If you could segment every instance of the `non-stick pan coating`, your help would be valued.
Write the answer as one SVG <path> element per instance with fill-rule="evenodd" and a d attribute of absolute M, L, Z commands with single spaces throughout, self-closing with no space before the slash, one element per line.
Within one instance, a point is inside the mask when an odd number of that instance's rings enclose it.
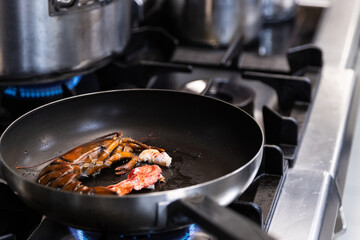
<path fill-rule="evenodd" d="M 32 205 L 37 199 L 47 197 L 36 195 L 49 190 L 39 189 L 45 187 L 33 183 L 43 165 L 34 168 L 17 170 L 17 166 L 32 166 L 62 154 L 74 147 L 109 133 L 121 131 L 123 135 L 142 141 L 148 144 L 164 148 L 173 159 L 170 169 L 163 168 L 166 184 L 158 184 L 156 189 L 161 191 L 182 188 L 195 185 L 226 176 L 252 161 L 261 152 L 263 141 L 262 133 L 255 121 L 245 113 L 226 103 L 209 98 L 191 94 L 167 91 L 141 90 L 133 91 L 113 91 L 66 99 L 40 108 L 27 114 L 11 125 L 2 136 L 0 148 L 1 158 L 3 162 L 4 172 L 10 185 L 18 191 L 21 198 Z M 113 169 L 107 169 L 101 174 L 84 182 L 89 185 L 103 185 L 112 184 L 122 179 L 113 175 Z M 254 175 L 257 167 L 249 172 L 243 171 L 244 181 L 249 182 Z M 24 182 L 28 184 L 30 180 L 33 187 L 41 193 L 29 193 L 29 189 L 24 189 Z M 43 208 L 44 203 L 35 202 L 36 208 Z M 58 195 L 59 190 L 50 190 L 50 194 Z M 72 197 L 81 199 L 76 193 L 71 193 Z M 216 193 L 215 197 L 220 197 L 221 193 Z M 59 203 L 71 206 L 72 203 Z M 42 199 L 47 204 L 53 204 Z"/>
<path fill-rule="evenodd" d="M 80 98 L 70 102 L 47 107 L 45 111 L 36 111 L 11 128 L 14 133 L 8 132 L 12 140 L 7 142 L 10 146 L 5 145 L 3 153 L 4 159 L 12 159 L 8 163 L 13 170 L 34 182 L 40 168 L 44 168 L 45 164 L 37 168 L 22 170 L 14 170 L 18 166 L 32 166 L 62 154 L 76 146 L 106 134 L 121 131 L 126 136 L 141 140 L 148 144 L 164 148 L 173 158 L 171 169 L 163 168 L 167 182 L 163 189 L 174 189 L 204 182 L 223 176 L 246 164 L 256 153 L 261 140 L 260 136 L 253 136 L 252 129 L 245 123 L 234 121 L 233 116 L 225 116 L 222 107 L 209 109 L 205 108 L 198 109 L 195 102 L 190 99 L 175 98 L 171 100 L 162 94 L 149 96 L 140 92 L 137 97 L 138 101 L 127 101 L 132 98 L 125 95 L 107 94 L 100 97 L 94 95 L 84 99 Z M 98 176 L 92 181 L 88 181 L 91 186 L 96 183 L 100 185 L 117 183 L 118 179 L 111 171 L 107 171 L 103 174 Z M 178 115 L 182 108 L 187 108 L 187 115 Z M 157 103 L 156 105 L 148 104 L 152 102 Z"/>

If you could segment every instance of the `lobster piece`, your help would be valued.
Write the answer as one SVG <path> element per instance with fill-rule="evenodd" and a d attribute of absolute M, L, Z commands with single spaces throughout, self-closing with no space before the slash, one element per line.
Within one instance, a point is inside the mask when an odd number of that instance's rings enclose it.
<path fill-rule="evenodd" d="M 153 149 L 146 149 L 141 152 L 138 157 L 134 156 L 128 163 L 115 169 L 117 171 L 116 174 L 119 175 L 129 172 L 135 165 L 138 162 L 146 162 L 158 164 L 158 165 L 163 166 L 169 167 L 171 163 L 172 158 L 164 151 L 160 152 L 159 150 L 155 149 L 151 148 Z"/>
<path fill-rule="evenodd" d="M 120 171 L 116 174 L 124 174 L 130 171 L 140 159 L 136 153 L 147 149 L 153 149 L 160 152 L 164 152 L 164 150 L 160 148 L 150 146 L 130 138 L 122 137 L 121 133 L 115 133 L 96 139 L 95 140 L 76 147 L 63 155 L 56 158 L 48 165 L 42 169 L 37 178 L 37 182 L 43 185 L 68 191 L 77 192 L 83 194 L 117 194 L 116 191 L 104 186 L 88 187 L 83 185 L 79 179 L 82 177 L 96 176 L 102 169 L 110 167 L 115 162 L 125 159 L 130 159 L 130 161 L 124 165 L 115 170 Z"/>
<path fill-rule="evenodd" d="M 160 167 L 156 165 L 146 165 L 144 166 L 138 167 L 132 170 L 128 175 L 127 179 L 120 182 L 116 184 L 108 186 L 107 188 L 115 192 L 119 195 L 121 196 L 129 193 L 133 190 L 140 190 L 144 188 L 147 188 L 153 185 L 158 181 L 160 180 L 161 182 L 165 178 L 161 175 L 162 171 Z"/>

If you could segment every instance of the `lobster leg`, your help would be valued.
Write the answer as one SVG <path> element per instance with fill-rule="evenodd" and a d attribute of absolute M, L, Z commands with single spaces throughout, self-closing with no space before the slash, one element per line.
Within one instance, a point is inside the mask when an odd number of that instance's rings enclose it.
<path fill-rule="evenodd" d="M 161 148 L 150 146 L 138 141 L 131 138 L 124 138 L 122 139 L 124 143 L 137 144 L 132 146 L 134 146 L 134 149 L 138 150 L 151 149 L 156 149 L 160 151 L 160 152 L 164 152 L 165 150 Z M 135 147 L 138 146 L 140 147 Z"/>
<path fill-rule="evenodd" d="M 121 139 L 119 138 L 118 138 L 111 142 L 107 148 L 103 150 L 103 151 L 100 155 L 96 162 L 96 165 L 94 166 L 98 167 L 102 166 L 104 162 L 110 155 L 113 150 L 121 143 Z"/>
<path fill-rule="evenodd" d="M 124 154 L 123 155 L 129 154 L 129 155 L 131 158 L 131 160 L 127 163 L 115 169 L 117 171 L 116 174 L 119 175 L 127 173 L 132 169 L 133 169 L 135 165 L 138 161 L 139 159 L 137 155 L 132 154 L 133 150 L 128 144 L 125 144 L 123 148 L 121 149 L 119 148 L 121 152 L 121 153 L 119 154 L 117 153 L 110 157 L 115 159 L 110 162 L 112 163 L 116 158 L 116 160 L 121 159 L 122 156 L 120 154 Z"/>
<path fill-rule="evenodd" d="M 132 148 L 125 146 L 123 147 L 119 145 L 114 150 L 111 156 L 104 161 L 104 164 L 98 169 L 100 170 L 104 168 L 110 167 L 114 162 L 122 160 L 122 159 L 131 158 L 135 155 L 134 154 L 132 151 Z"/>
<path fill-rule="evenodd" d="M 78 176 L 77 174 L 73 174 L 69 173 L 53 181 L 49 184 L 50 187 L 57 188 L 62 188 L 68 184 L 73 183 L 71 182 L 76 181 L 76 179 Z"/>
<path fill-rule="evenodd" d="M 105 148 L 97 159 L 94 165 L 91 166 L 86 170 L 85 175 L 89 176 L 94 174 L 95 173 L 96 173 L 103 168 L 104 162 L 110 155 L 113 150 L 121 143 L 121 138 L 119 137 L 114 140 L 108 145 L 106 149 Z"/>
<path fill-rule="evenodd" d="M 116 168 L 115 171 L 116 171 L 115 173 L 116 175 L 120 175 L 125 174 L 129 172 L 134 168 L 136 164 L 139 160 L 139 157 L 137 156 L 133 156 L 129 162 L 121 166 Z"/>

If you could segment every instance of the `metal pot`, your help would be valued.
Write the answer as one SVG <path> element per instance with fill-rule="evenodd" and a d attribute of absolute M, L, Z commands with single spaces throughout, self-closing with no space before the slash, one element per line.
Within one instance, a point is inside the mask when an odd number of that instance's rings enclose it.
<path fill-rule="evenodd" d="M 262 17 L 264 21 L 265 22 L 272 23 L 285 21 L 294 16 L 296 11 L 296 1 L 294 0 L 263 0 L 263 6 Z"/>
<path fill-rule="evenodd" d="M 239 35 L 242 35 L 244 42 L 249 42 L 257 36 L 261 26 L 261 0 L 178 0 L 168 0 L 166 6 L 170 23 L 170 30 L 180 38 L 191 42 L 209 45 L 217 47 L 226 46 L 230 45 Z"/>
<path fill-rule="evenodd" d="M 0 82 L 7 80 L 13 81 L 41 76 L 49 76 L 92 68 L 99 62 L 114 54 L 121 53 L 130 36 L 131 24 L 131 0 L 47 0 L 38 0 L 26 1 L 14 0 L 12 1 L 0 1 Z"/>
<path fill-rule="evenodd" d="M 155 15 L 161 12 L 160 9 L 162 7 L 164 0 L 133 0 L 133 27 L 138 27 L 143 24 L 147 22 L 149 18 L 150 19 L 154 17 L 154 15 Z"/>

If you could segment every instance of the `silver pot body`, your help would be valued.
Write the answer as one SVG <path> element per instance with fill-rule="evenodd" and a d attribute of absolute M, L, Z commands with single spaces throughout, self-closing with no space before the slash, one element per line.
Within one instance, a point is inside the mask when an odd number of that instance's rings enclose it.
<path fill-rule="evenodd" d="M 261 26 L 261 8 L 262 4 L 261 0 L 173 0 L 168 0 L 166 5 L 171 29 L 175 34 L 181 38 L 191 42 L 215 46 L 228 46 L 241 34 L 245 42 L 249 42 L 257 36 Z"/>
<path fill-rule="evenodd" d="M 0 1 L 0 81 L 9 80 L 27 79 L 42 76 L 49 76 L 57 74 L 83 70 L 94 66 L 99 62 L 114 54 L 121 53 L 129 39 L 131 27 L 131 0 L 119 0 L 105 1 L 93 1 L 85 5 L 90 1 L 80 0 L 65 1 L 57 0 L 34 0 L 28 1 L 12 0 L 10 1 Z M 53 4 L 57 2 L 65 4 L 60 7 Z M 66 7 L 65 3 L 70 3 Z"/>
<path fill-rule="evenodd" d="M 263 0 L 263 7 L 262 16 L 264 21 L 267 22 L 272 23 L 285 21 L 294 16 L 296 11 L 296 1 L 294 0 Z"/>

